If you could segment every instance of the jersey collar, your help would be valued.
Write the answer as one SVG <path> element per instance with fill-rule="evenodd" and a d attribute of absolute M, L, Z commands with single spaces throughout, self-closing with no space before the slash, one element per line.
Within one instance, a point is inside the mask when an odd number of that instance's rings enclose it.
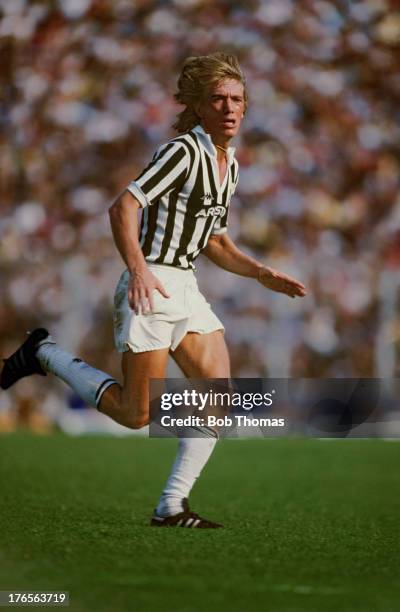
<path fill-rule="evenodd" d="M 203 127 L 199 123 L 190 131 L 195 132 L 199 140 L 202 145 L 210 155 L 216 157 L 217 155 L 217 151 L 215 146 L 212 141 L 211 137 L 208 133 L 204 131 Z M 227 152 L 227 157 L 229 164 L 233 161 L 235 151 L 235 147 L 228 147 Z"/>

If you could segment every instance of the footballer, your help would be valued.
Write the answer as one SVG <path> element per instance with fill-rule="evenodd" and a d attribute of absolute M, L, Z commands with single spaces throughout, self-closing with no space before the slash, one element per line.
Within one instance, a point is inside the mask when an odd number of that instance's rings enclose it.
<path fill-rule="evenodd" d="M 116 350 L 122 354 L 123 384 L 62 349 L 44 328 L 34 330 L 16 352 L 5 361 L 0 380 L 1 387 L 6 390 L 24 376 L 52 373 L 69 385 L 87 403 L 125 427 L 136 429 L 149 424 L 149 379 L 165 377 L 168 355 L 172 356 L 187 378 L 230 378 L 230 364 L 223 325 L 199 290 L 195 274 L 194 262 L 201 253 L 218 266 L 230 272 L 261 282 L 265 287 L 293 298 L 306 295 L 304 284 L 264 265 L 239 250 L 229 236 L 227 228 L 230 201 L 238 182 L 238 167 L 231 141 L 238 132 L 247 109 L 248 99 L 245 80 L 236 56 L 218 52 L 205 56 L 186 58 L 180 75 L 175 99 L 184 107 L 173 126 L 179 135 L 158 148 L 149 164 L 137 178 L 130 183 L 109 209 L 111 226 L 116 246 L 126 266 L 116 288 L 113 314 Z M 188 500 L 191 489 L 213 451 L 218 438 L 217 430 L 207 427 L 186 427 L 186 435 L 179 438 L 177 456 L 150 523 L 154 527 L 216 528 L 223 525 L 199 516 L 190 510 Z M 138 212 L 141 208 L 142 212 L 139 228 Z"/>

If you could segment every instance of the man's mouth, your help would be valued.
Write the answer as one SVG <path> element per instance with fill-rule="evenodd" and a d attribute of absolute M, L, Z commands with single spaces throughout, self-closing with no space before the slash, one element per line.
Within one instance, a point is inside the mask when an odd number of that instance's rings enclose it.
<path fill-rule="evenodd" d="M 234 127 L 236 123 L 237 122 L 233 119 L 225 119 L 222 123 L 223 126 L 226 127 Z"/>

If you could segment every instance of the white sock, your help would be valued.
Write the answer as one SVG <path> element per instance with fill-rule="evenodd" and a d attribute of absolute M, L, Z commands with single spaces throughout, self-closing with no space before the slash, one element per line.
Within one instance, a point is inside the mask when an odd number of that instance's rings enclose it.
<path fill-rule="evenodd" d="M 163 517 L 175 515 L 183 510 L 182 503 L 183 498 L 187 498 L 194 484 L 208 460 L 214 448 L 218 438 L 216 433 L 206 428 L 197 428 L 195 432 L 190 428 L 186 428 L 191 431 L 198 437 L 184 438 L 178 438 L 178 452 L 171 472 L 156 509 L 156 514 Z"/>
<path fill-rule="evenodd" d="M 117 384 L 115 380 L 105 373 L 90 366 L 85 362 L 59 347 L 49 335 L 45 340 L 40 343 L 35 355 L 40 363 L 41 367 L 46 371 L 54 374 L 61 379 L 68 385 L 88 404 L 94 407 L 97 407 L 104 392 L 107 388 L 113 384 Z"/>

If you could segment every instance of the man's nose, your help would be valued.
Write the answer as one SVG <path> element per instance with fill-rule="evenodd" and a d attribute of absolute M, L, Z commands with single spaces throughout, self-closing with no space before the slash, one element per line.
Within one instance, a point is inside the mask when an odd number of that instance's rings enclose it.
<path fill-rule="evenodd" d="M 228 113 L 234 110 L 233 102 L 231 98 L 228 97 L 224 99 L 224 112 Z"/>

